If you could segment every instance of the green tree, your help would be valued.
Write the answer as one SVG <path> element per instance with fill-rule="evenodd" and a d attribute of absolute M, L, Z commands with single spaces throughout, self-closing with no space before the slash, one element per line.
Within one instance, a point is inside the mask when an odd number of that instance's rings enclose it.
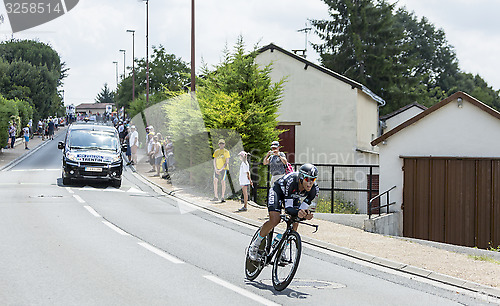
<path fill-rule="evenodd" d="M 273 66 L 259 67 L 255 60 L 257 53 L 257 47 L 249 54 L 245 54 L 245 45 L 241 36 L 235 46 L 233 52 L 225 51 L 223 61 L 214 67 L 212 71 L 205 66 L 202 70 L 203 78 L 200 78 L 197 96 L 207 129 L 228 129 L 236 131 L 241 136 L 245 150 L 257 155 L 267 151 L 268 143 L 277 139 L 280 131 L 276 129 L 278 112 L 281 101 L 284 79 L 277 83 L 272 82 L 270 76 Z"/>
<path fill-rule="evenodd" d="M 163 98 L 169 98 L 162 107 L 162 113 L 165 119 L 164 131 L 161 124 L 153 123 L 165 135 L 169 135 L 174 142 L 174 146 L 180 154 L 176 154 L 176 161 L 179 171 L 188 170 L 181 177 L 185 183 L 195 184 L 203 189 L 212 190 L 211 174 L 212 170 L 212 150 L 219 138 L 224 138 L 228 149 L 233 150 L 239 146 L 261 159 L 260 155 L 267 151 L 268 143 L 277 139 L 280 132 L 276 129 L 277 123 L 277 112 L 280 105 L 284 81 L 273 83 L 270 78 L 271 66 L 259 67 L 256 63 L 257 47 L 249 54 L 245 53 L 243 39 L 239 38 L 233 52 L 225 51 L 222 62 L 210 69 L 206 65 L 202 69 L 202 76 L 197 82 L 196 98 L 178 91 L 172 92 L 165 89 L 163 93 Z M 155 105 L 144 111 L 150 121 L 157 113 Z M 239 162 L 233 153 L 230 169 L 237 169 Z M 233 177 L 233 185 L 238 177 Z M 179 178 L 172 178 L 178 182 Z M 142 98 L 138 100 L 143 102 Z"/>
<path fill-rule="evenodd" d="M 101 91 L 97 96 L 95 100 L 96 103 L 114 103 L 114 92 L 109 89 L 107 83 L 105 83 L 103 88 Z"/>
<path fill-rule="evenodd" d="M 57 90 L 66 76 L 68 71 L 56 51 L 46 44 L 41 42 L 30 40 L 10 40 L 5 42 L 0 43 L 0 86 L 0 92 L 5 98 L 10 99 L 16 98 L 27 101 L 34 107 L 34 113 L 36 118 L 46 117 L 53 114 L 50 112 L 61 108 L 62 102 Z"/>
<path fill-rule="evenodd" d="M 403 106 L 416 101 L 427 106 L 431 106 L 457 91 L 465 91 L 493 107 L 500 109 L 499 92 L 494 91 L 483 79 L 460 71 L 454 48 L 448 44 L 444 31 L 436 28 L 425 17 L 418 19 L 414 13 L 408 13 L 405 7 L 394 11 L 394 4 L 390 5 L 384 0 L 323 0 L 329 7 L 331 20 L 312 20 L 312 24 L 323 42 L 312 46 L 320 53 L 322 65 L 365 85 L 388 102 L 381 110 L 382 114 L 391 112 Z"/>
<path fill-rule="evenodd" d="M 383 0 L 378 1 L 366 0 L 323 0 L 329 7 L 329 14 L 333 20 L 312 20 L 315 31 L 324 42 L 320 44 L 313 44 L 314 49 L 320 53 L 322 65 L 346 76 L 365 85 L 387 101 L 394 101 L 408 100 L 413 98 L 405 98 L 405 92 L 418 83 L 419 78 L 411 75 L 406 66 L 414 60 L 409 54 L 409 45 L 405 38 L 403 29 L 397 26 L 396 20 L 392 14 L 395 4 L 389 4 Z"/>

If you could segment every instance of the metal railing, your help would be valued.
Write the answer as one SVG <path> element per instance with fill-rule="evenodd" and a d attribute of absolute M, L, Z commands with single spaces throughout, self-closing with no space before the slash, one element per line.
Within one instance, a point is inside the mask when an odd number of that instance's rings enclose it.
<path fill-rule="evenodd" d="M 373 195 L 378 194 L 378 182 L 376 186 L 373 180 L 374 175 L 378 175 L 378 171 L 373 171 L 380 167 L 377 165 L 354 165 L 332 164 L 315 164 L 315 165 L 326 178 L 318 178 L 320 192 L 328 192 L 331 203 L 330 213 L 334 213 L 334 205 L 335 193 L 337 192 L 366 193 L 367 195 L 364 205 L 366 205 L 367 200 L 371 199 Z M 350 188 L 344 184 L 337 178 L 336 180 L 336 174 L 345 172 L 346 170 L 355 171 L 355 169 L 361 169 L 356 171 L 361 171 L 363 175 L 363 183 L 366 188 Z M 259 185 L 254 182 L 254 187 L 252 191 L 251 197 L 255 202 L 257 199 L 257 190 L 267 190 L 266 200 L 269 195 L 270 181 L 270 177 L 269 166 L 267 166 L 267 180 L 265 181 L 265 185 Z M 296 172 L 302 164 L 296 163 L 291 164 Z M 262 167 L 262 163 L 254 163 L 253 166 Z M 361 168 L 368 168 L 365 170 Z"/>
<path fill-rule="evenodd" d="M 371 219 L 372 211 L 374 210 L 378 210 L 378 214 L 380 217 L 381 213 L 381 209 L 385 207 L 386 207 L 387 211 L 386 212 L 388 215 L 390 205 L 397 203 L 395 202 L 390 203 L 389 196 L 390 191 L 396 188 L 396 186 L 392 187 L 386 191 L 376 196 L 371 199 L 370 200 L 368 204 L 368 214 L 370 219 Z M 380 198 L 385 195 L 386 195 L 386 204 L 384 205 L 378 205 L 374 207 L 373 204 L 374 201 Z"/>

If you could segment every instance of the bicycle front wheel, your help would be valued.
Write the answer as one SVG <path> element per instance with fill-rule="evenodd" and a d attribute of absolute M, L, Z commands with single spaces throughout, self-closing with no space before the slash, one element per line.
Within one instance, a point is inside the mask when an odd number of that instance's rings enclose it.
<path fill-rule="evenodd" d="M 301 253 L 301 240 L 300 236 L 296 231 L 292 231 L 286 238 L 281 247 L 278 251 L 274 260 L 273 269 L 273 275 L 272 279 L 274 290 L 280 291 L 284 290 L 291 282 L 297 270 L 299 264 Z"/>

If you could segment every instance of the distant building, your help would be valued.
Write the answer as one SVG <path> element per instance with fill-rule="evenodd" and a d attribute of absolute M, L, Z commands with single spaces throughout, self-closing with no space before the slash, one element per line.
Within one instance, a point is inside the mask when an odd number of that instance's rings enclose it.
<path fill-rule="evenodd" d="M 114 108 L 114 103 L 82 103 L 77 106 L 76 107 L 76 111 L 77 113 L 98 114 L 96 113 L 102 114 L 106 113 L 106 108 L 107 110 L 108 105 Z"/>

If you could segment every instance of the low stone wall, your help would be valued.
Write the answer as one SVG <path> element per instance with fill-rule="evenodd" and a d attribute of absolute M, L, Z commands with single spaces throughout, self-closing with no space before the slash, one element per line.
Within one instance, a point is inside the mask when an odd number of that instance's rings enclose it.
<path fill-rule="evenodd" d="M 399 236 L 403 236 L 403 227 L 402 212 L 393 212 L 395 213 L 386 214 L 379 216 L 373 217 L 369 219 L 364 220 L 364 230 L 368 232 L 376 233 L 386 235 Z"/>

